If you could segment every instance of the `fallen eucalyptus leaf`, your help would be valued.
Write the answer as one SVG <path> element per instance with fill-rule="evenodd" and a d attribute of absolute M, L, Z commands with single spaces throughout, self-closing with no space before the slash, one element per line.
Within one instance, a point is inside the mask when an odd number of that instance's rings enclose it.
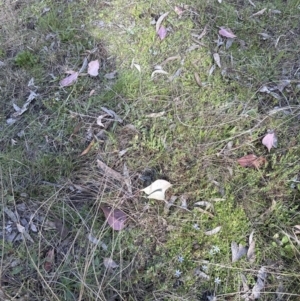
<path fill-rule="evenodd" d="M 161 26 L 158 31 L 157 33 L 161 41 L 162 40 L 167 36 L 167 31 L 165 27 L 163 26 Z"/>
<path fill-rule="evenodd" d="M 112 228 L 114 230 L 118 231 L 122 230 L 125 226 L 125 223 L 127 218 L 126 214 L 122 211 L 118 209 L 113 209 L 112 207 L 108 206 L 101 206 L 101 208 L 103 211 L 105 216 L 108 223 Z"/>
<path fill-rule="evenodd" d="M 140 65 L 134 63 L 133 65 L 141 74 L 141 69 Z"/>
<path fill-rule="evenodd" d="M 194 79 L 195 77 L 196 82 L 200 88 L 201 86 L 202 88 L 202 83 L 199 75 L 196 71 L 194 74 Z"/>
<path fill-rule="evenodd" d="M 275 131 L 269 131 L 269 133 L 265 135 L 265 136 L 262 141 L 262 144 L 267 147 L 267 148 L 270 153 L 271 148 L 274 147 L 276 148 L 277 146 L 277 138 L 274 132 Z"/>
<path fill-rule="evenodd" d="M 219 226 L 211 230 L 204 232 L 205 235 L 210 235 L 208 236 L 213 235 L 217 233 L 221 230 L 221 226 Z"/>
<path fill-rule="evenodd" d="M 257 277 L 257 281 L 252 290 L 252 295 L 250 296 L 254 299 L 256 299 L 260 298 L 260 293 L 263 288 L 264 288 L 267 275 L 266 268 L 263 266 L 259 269 Z"/>
<path fill-rule="evenodd" d="M 153 78 L 155 74 L 163 74 L 168 75 L 169 73 L 163 70 L 156 70 L 152 72 L 151 77 L 152 78 Z"/>
<path fill-rule="evenodd" d="M 98 72 L 100 65 L 98 60 L 93 60 L 95 61 L 91 61 L 88 65 L 88 73 L 89 75 L 94 77 L 98 76 L 99 73 Z"/>
<path fill-rule="evenodd" d="M 156 118 L 161 117 L 164 115 L 165 115 L 165 111 L 161 111 L 163 112 L 155 113 L 148 114 L 144 117 L 152 118 Z"/>
<path fill-rule="evenodd" d="M 263 9 L 251 15 L 251 17 L 254 17 L 263 15 L 263 14 L 266 10 L 266 8 Z"/>
<path fill-rule="evenodd" d="M 232 262 L 236 262 L 237 261 L 242 257 L 247 254 L 247 248 L 240 244 L 238 246 L 236 242 L 232 242 L 231 244 L 232 258 Z"/>
<path fill-rule="evenodd" d="M 219 29 L 219 34 L 224 37 L 229 38 L 236 38 L 236 35 L 228 28 L 221 27 L 220 31 Z"/>
<path fill-rule="evenodd" d="M 147 187 L 141 190 L 142 191 L 143 191 L 148 195 L 147 197 L 151 199 L 161 200 L 165 200 L 165 191 L 173 185 L 168 182 L 169 181 L 163 180 L 157 180 Z"/>
<path fill-rule="evenodd" d="M 252 231 L 249 237 L 249 247 L 247 253 L 247 258 L 250 263 L 254 263 L 256 258 L 255 253 L 255 241 L 253 237 L 254 235 L 254 231 Z"/>
<path fill-rule="evenodd" d="M 112 110 L 108 109 L 105 107 L 101 107 L 102 110 L 115 119 L 115 121 L 122 123 L 124 121 Z"/>
<path fill-rule="evenodd" d="M 214 53 L 213 56 L 215 62 L 219 68 L 221 68 L 220 57 L 218 53 Z"/>
<path fill-rule="evenodd" d="M 168 16 L 169 12 L 167 12 L 165 13 L 159 17 L 159 18 L 156 23 L 156 32 L 157 34 L 160 28 L 161 28 L 161 24 L 166 17 Z"/>
<path fill-rule="evenodd" d="M 54 248 L 51 248 L 47 253 L 45 258 L 44 267 L 45 271 L 48 272 L 52 269 L 54 262 L 54 258 L 55 252 Z"/>
<path fill-rule="evenodd" d="M 78 79 L 79 72 L 74 72 L 74 73 L 68 76 L 62 80 L 61 79 L 60 84 L 62 87 L 66 87 L 72 85 L 75 81 L 76 83 L 77 77 Z"/>

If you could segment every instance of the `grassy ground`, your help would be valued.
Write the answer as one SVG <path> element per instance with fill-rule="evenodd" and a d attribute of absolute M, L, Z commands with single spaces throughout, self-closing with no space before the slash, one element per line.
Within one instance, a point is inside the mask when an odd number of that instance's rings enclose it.
<path fill-rule="evenodd" d="M 259 281 L 259 271 L 264 267 L 266 274 L 260 294 L 260 300 L 299 300 L 300 289 L 299 208 L 299 96 L 300 90 L 299 23 L 300 1 L 186 1 L 179 17 L 173 8 L 182 4 L 171 1 L 51 1 L 8 1 L 0 5 L 0 108 L 1 257 L 1 273 L 0 300 L 239 300 L 253 300 L 252 290 Z M 167 200 L 177 195 L 176 203 L 167 210 L 164 201 L 148 200 L 139 190 L 157 179 L 165 179 L 173 185 L 167 192 Z M 62 88 L 59 83 L 69 70 L 79 71 L 85 58 L 100 61 L 99 75 L 95 78 L 82 74 L 73 86 Z M 117 207 L 128 215 L 127 227 L 121 231 L 113 231 L 107 224 L 101 208 L 104 204 Z M 255 242 L 255 260 L 244 258 L 232 263 L 231 242 L 247 246 L 252 231 Z M 127 185 L 97 167 L 97 159 L 122 175 L 126 165 L 131 181 L 132 194 L 128 193 Z M 236 160 L 248 154 L 263 156 L 267 161 L 257 169 L 241 167 Z M 97 117 L 103 113 L 101 106 L 113 110 L 123 119 L 122 123 L 105 119 L 104 128 L 97 125 Z M 21 108 L 32 91 L 38 95 L 11 126 L 7 122 L 15 112 L 13 103 Z M 261 142 L 268 130 L 274 130 L 278 138 L 278 146 L 269 152 Z M 155 32 L 155 22 L 165 12 L 170 12 L 162 23 L 168 30 L 167 37 L 161 41 Z M 217 38 L 221 26 L 230 28 L 237 37 L 229 48 L 227 38 Z M 208 213 L 193 204 L 200 201 L 210 202 L 214 207 Z M 107 268 L 104 258 L 113 259 L 119 267 Z M 213 70 L 215 53 L 219 54 L 221 65 Z M 243 275 L 247 280 L 250 292 L 243 291 Z M 205 232 L 220 226 L 221 230 L 211 236 Z M 159 67 L 169 74 L 152 72 Z M 92 142 L 92 146 L 85 155 L 80 155 Z M 148 115 L 163 112 L 158 118 Z M 205 29 L 205 35 L 198 39 Z"/>

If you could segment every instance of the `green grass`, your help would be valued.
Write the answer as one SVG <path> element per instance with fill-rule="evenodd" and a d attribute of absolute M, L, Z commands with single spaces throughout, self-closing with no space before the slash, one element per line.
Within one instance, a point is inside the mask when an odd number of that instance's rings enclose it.
<path fill-rule="evenodd" d="M 0 169 L 2 226 L 1 255 L 1 289 L 10 301 L 15 296 L 38 300 L 207 300 L 206 295 L 216 294 L 219 300 L 241 300 L 241 272 L 247 279 L 251 290 L 255 284 L 258 271 L 263 265 L 267 268 L 268 278 L 260 300 L 275 300 L 278 286 L 283 285 L 284 299 L 299 300 L 299 241 L 294 226 L 300 225 L 299 206 L 299 73 L 297 67 L 299 40 L 299 1 L 266 1 L 253 7 L 249 2 L 224 1 L 219 2 L 187 1 L 189 6 L 179 19 L 174 10 L 175 2 L 141 1 L 137 3 L 117 0 L 101 4 L 96 1 L 57 2 L 32 0 L 25 6 L 2 5 L 0 59 L 6 64 L 0 71 Z M 164 202 L 146 199 L 139 190 L 157 179 L 166 179 L 173 185 L 167 193 L 167 200 L 173 195 L 179 196 L 177 202 L 166 213 Z M 69 70 L 79 71 L 85 58 L 100 61 L 99 77 L 93 78 L 83 74 L 72 87 L 60 88 L 59 83 Z M 119 232 L 114 231 L 107 225 L 101 208 L 103 204 L 116 206 L 128 214 L 127 228 Z M 252 230 L 254 232 L 256 260 L 252 264 L 244 257 L 235 263 L 231 263 L 231 245 L 233 241 L 246 246 Z M 133 196 L 127 197 L 125 185 L 106 175 L 97 168 L 97 158 L 122 174 L 125 163 L 131 177 Z M 8 231 L 19 234 L 15 224 L 7 214 L 7 208 L 17 213 L 18 224 L 24 224 L 33 241 L 18 239 L 8 243 Z M 104 130 L 95 123 L 101 113 L 101 106 L 113 110 L 123 119 L 123 123 L 111 122 Z M 13 104 L 23 107 L 31 89 L 39 95 L 13 125 L 7 126 L 6 119 L 14 113 Z M 251 153 L 265 157 L 267 162 L 258 169 L 242 168 L 236 159 Z M 219 26 L 229 27 L 238 37 L 227 50 L 224 44 L 217 48 Z M 168 30 L 168 36 L 160 42 L 151 21 L 167 11 L 171 12 L 162 23 Z M 268 151 L 260 142 L 269 129 L 274 129 L 278 137 L 278 147 Z M 213 203 L 213 217 L 198 210 L 193 205 L 201 200 Z M 273 88 L 286 78 L 292 82 L 281 91 L 274 89 L 269 94 L 258 91 L 264 86 Z M 198 49 L 190 50 L 196 43 L 193 35 L 199 35 L 206 25 L 207 31 Z M 209 71 L 214 62 L 213 55 L 217 51 L 220 56 L 222 68 L 217 67 L 210 76 Z M 104 258 L 111 258 L 120 266 L 112 271 L 103 265 Z M 49 271 L 45 270 L 46 256 L 53 249 L 55 254 Z M 93 138 L 95 142 L 88 154 L 79 156 Z M 158 64 L 168 73 L 151 75 Z M 114 80 L 107 80 L 104 75 L 116 70 L 118 74 Z M 187 199 L 188 211 L 180 208 L 182 195 Z M 204 234 L 218 226 L 223 227 L 216 235 Z M 163 117 L 151 118 L 146 115 L 165 111 Z M 267 8 L 262 16 L 251 17 L 255 12 Z M 206 279 L 194 275 L 200 270 L 208 275 Z M 203 86 L 197 85 L 194 73 L 199 75 Z M 29 225 L 30 219 L 37 228 L 37 232 Z M 27 85 L 32 77 L 36 87 Z M 162 64 L 166 59 L 175 56 L 179 57 Z M 120 157 L 119 152 L 126 149 L 126 154 Z M 260 33 L 269 34 L 265 40 Z"/>

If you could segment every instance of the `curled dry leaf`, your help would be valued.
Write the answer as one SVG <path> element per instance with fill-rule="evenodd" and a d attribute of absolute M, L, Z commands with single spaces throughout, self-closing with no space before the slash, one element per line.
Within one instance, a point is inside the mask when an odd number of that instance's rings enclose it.
<path fill-rule="evenodd" d="M 195 77 L 196 82 L 200 88 L 201 86 L 202 88 L 202 83 L 199 75 L 196 71 L 194 74 L 194 79 Z"/>
<path fill-rule="evenodd" d="M 263 138 L 262 143 L 263 145 L 267 147 L 267 148 L 270 153 L 271 148 L 274 147 L 276 148 L 277 146 L 277 138 L 275 133 L 273 132 L 275 131 L 271 131 Z"/>
<path fill-rule="evenodd" d="M 54 262 L 54 258 L 55 252 L 54 248 L 53 248 L 49 250 L 46 255 L 44 264 L 44 268 L 46 272 L 48 272 L 52 269 Z"/>
<path fill-rule="evenodd" d="M 161 24 L 166 17 L 168 16 L 169 12 L 167 12 L 165 13 L 159 17 L 159 18 L 156 23 L 156 32 L 157 34 L 160 28 L 161 28 Z"/>
<path fill-rule="evenodd" d="M 151 75 L 151 80 L 153 78 L 155 74 L 163 74 L 168 75 L 169 73 L 163 70 L 157 70 L 153 71 Z"/>
<path fill-rule="evenodd" d="M 142 191 L 143 191 L 148 195 L 147 197 L 151 199 L 161 200 L 165 200 L 165 191 L 173 185 L 168 182 L 169 181 L 163 180 L 157 180 L 147 187 L 141 190 Z"/>
<path fill-rule="evenodd" d="M 112 228 L 114 230 L 118 231 L 122 230 L 125 226 L 126 218 L 127 218 L 126 214 L 122 211 L 118 209 L 113 209 L 112 207 L 108 206 L 101 206 L 101 208 L 103 211 L 105 216 L 108 223 Z"/>
<path fill-rule="evenodd" d="M 256 262 L 255 261 L 255 241 L 253 237 L 254 235 L 254 231 L 252 231 L 249 237 L 249 247 L 247 253 L 247 258 L 250 263 Z"/>
<path fill-rule="evenodd" d="M 88 74 L 91 76 L 98 76 L 99 72 L 98 74 L 99 66 L 100 68 L 99 61 L 97 60 L 93 60 L 95 61 L 91 61 L 88 65 Z"/>
<path fill-rule="evenodd" d="M 220 31 L 219 29 L 219 34 L 224 37 L 229 38 L 236 38 L 236 35 L 228 28 L 221 27 Z"/>
<path fill-rule="evenodd" d="M 88 152 L 89 154 L 89 152 L 95 143 L 95 142 L 94 138 L 89 144 L 87 148 L 79 155 L 81 156 L 86 155 Z"/>
<path fill-rule="evenodd" d="M 76 82 L 77 78 L 78 78 L 79 72 L 74 72 L 74 73 L 68 76 L 62 80 L 60 81 L 60 85 L 63 87 L 69 86 Z"/>
<path fill-rule="evenodd" d="M 139 64 L 133 64 L 133 65 L 139 72 L 140 74 L 141 72 L 141 68 Z"/>
<path fill-rule="evenodd" d="M 213 235 L 217 233 L 221 230 L 221 226 L 219 226 L 211 230 L 204 232 L 205 235 L 210 235 L 208 236 Z"/>

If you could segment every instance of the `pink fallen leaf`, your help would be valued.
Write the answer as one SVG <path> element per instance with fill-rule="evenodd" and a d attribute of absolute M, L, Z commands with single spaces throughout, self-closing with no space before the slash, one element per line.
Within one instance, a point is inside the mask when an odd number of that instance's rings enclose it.
<path fill-rule="evenodd" d="M 118 231 L 122 230 L 125 226 L 126 218 L 127 218 L 126 214 L 122 211 L 118 209 L 113 209 L 112 207 L 108 206 L 101 206 L 101 208 L 103 211 L 105 216 L 108 223 L 114 230 Z"/>
<path fill-rule="evenodd" d="M 167 35 L 167 31 L 165 27 L 163 26 L 161 26 L 158 31 L 157 33 L 161 40 L 163 40 Z"/>
<path fill-rule="evenodd" d="M 175 6 L 174 10 L 177 15 L 180 16 L 183 14 L 184 10 L 183 8 L 179 6 Z"/>
<path fill-rule="evenodd" d="M 60 81 L 60 85 L 63 87 L 69 86 L 71 85 L 77 80 L 79 72 L 78 74 L 78 72 L 74 72 L 74 73 L 68 76 L 62 80 Z"/>
<path fill-rule="evenodd" d="M 225 28 L 221 27 L 220 31 L 219 29 L 219 34 L 224 37 L 229 38 L 236 38 L 236 34 L 235 36 L 232 31 L 228 28 Z"/>
<path fill-rule="evenodd" d="M 91 61 L 88 65 L 88 74 L 91 76 L 98 76 L 99 65 L 99 61 L 97 60 L 93 60 L 95 61 Z"/>
<path fill-rule="evenodd" d="M 45 257 L 44 268 L 46 272 L 48 272 L 52 269 L 54 262 L 54 258 L 55 252 L 53 247 L 52 249 L 50 249 L 47 253 Z"/>
<path fill-rule="evenodd" d="M 277 146 L 277 138 L 274 132 L 272 131 L 271 131 L 263 138 L 262 143 L 263 145 L 267 147 L 267 148 L 270 153 L 271 148 L 274 147 L 276 148 Z"/>

